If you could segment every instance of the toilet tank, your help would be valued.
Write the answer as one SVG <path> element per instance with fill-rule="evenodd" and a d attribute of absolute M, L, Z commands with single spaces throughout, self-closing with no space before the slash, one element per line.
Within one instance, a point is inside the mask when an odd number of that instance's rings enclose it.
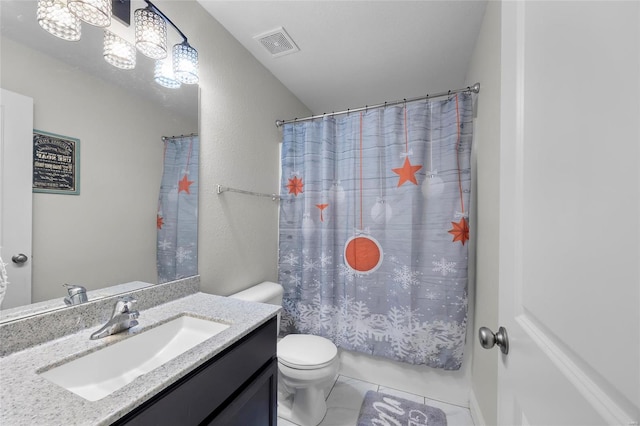
<path fill-rule="evenodd" d="M 283 288 L 280 284 L 272 282 L 266 281 L 240 292 L 230 295 L 229 297 L 248 301 L 264 303 L 282 306 Z"/>
<path fill-rule="evenodd" d="M 240 292 L 230 295 L 229 297 L 247 301 L 271 304 L 273 305 L 282 306 L 283 288 L 280 284 L 266 281 Z M 277 336 L 279 335 L 281 314 L 277 313 Z"/>

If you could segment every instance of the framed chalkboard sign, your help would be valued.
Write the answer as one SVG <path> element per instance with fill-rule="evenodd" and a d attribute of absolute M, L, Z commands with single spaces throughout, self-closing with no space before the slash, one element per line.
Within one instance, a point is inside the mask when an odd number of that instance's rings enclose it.
<path fill-rule="evenodd" d="M 79 139 L 54 134 L 37 130 L 33 131 L 33 192 L 41 192 L 74 195 L 79 195 L 79 189 L 80 143 Z"/>

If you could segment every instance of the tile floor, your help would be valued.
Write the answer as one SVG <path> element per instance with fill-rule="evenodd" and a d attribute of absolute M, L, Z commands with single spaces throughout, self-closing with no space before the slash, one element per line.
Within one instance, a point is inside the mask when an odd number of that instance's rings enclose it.
<path fill-rule="evenodd" d="M 337 379 L 327 399 L 327 414 L 319 426 L 355 426 L 361 405 L 367 391 L 372 390 L 423 403 L 443 410 L 447 417 L 448 426 L 474 426 L 469 409 L 464 407 L 449 404 L 412 394 L 381 386 L 341 375 Z M 296 426 L 298 425 L 278 417 L 278 426 Z"/>

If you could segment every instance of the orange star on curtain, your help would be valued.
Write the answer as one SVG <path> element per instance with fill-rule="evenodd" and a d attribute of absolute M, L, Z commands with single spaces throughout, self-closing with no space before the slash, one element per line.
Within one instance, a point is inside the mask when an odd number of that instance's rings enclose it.
<path fill-rule="evenodd" d="M 194 181 L 189 181 L 186 174 L 185 174 L 183 178 L 179 181 L 178 192 L 179 193 L 183 191 L 187 193 L 187 194 L 191 194 L 189 189 L 190 185 L 194 183 Z"/>
<path fill-rule="evenodd" d="M 157 229 L 162 229 L 162 227 L 164 224 L 163 217 L 159 215 L 157 215 Z"/>
<path fill-rule="evenodd" d="M 324 221 L 323 216 L 323 210 L 329 206 L 329 204 L 316 204 L 315 206 L 320 209 L 320 219 L 322 223 Z"/>
<path fill-rule="evenodd" d="M 413 166 L 410 162 L 408 157 L 405 157 L 404 165 L 400 168 L 391 169 L 393 172 L 399 175 L 399 181 L 397 186 L 399 187 L 405 183 L 405 182 L 409 181 L 416 185 L 418 184 L 415 175 L 416 172 L 422 168 L 422 165 L 417 165 Z"/>
<path fill-rule="evenodd" d="M 289 183 L 287 185 L 290 194 L 292 193 L 296 196 L 301 193 L 303 192 L 303 187 L 304 185 L 302 179 L 297 177 L 298 176 L 295 176 L 291 179 L 289 179 Z"/>
<path fill-rule="evenodd" d="M 464 245 L 469 239 L 469 227 L 467 222 L 465 218 L 461 218 L 460 222 L 451 222 L 454 228 L 447 232 L 454 236 L 452 242 L 460 241 Z"/>

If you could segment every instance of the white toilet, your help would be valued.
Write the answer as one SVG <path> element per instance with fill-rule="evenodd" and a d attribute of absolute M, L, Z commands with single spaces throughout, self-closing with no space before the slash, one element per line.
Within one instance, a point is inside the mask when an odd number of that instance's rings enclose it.
<path fill-rule="evenodd" d="M 325 395 L 333 381 L 338 371 L 339 361 L 337 354 L 337 347 L 329 340 L 323 337 L 306 334 L 292 334 L 284 337 L 277 343 L 277 352 L 279 373 L 278 408 L 278 416 L 303 426 L 316 426 L 321 422 L 326 413 Z M 248 289 L 230 296 L 239 299 L 256 302 L 267 303 L 282 306 L 283 287 L 279 284 L 271 282 L 263 282 Z"/>

